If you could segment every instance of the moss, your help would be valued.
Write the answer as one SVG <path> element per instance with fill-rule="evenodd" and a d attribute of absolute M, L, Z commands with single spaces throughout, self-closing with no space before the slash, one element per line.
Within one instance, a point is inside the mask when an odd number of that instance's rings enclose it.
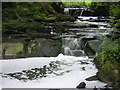
<path fill-rule="evenodd" d="M 45 20 L 43 21 L 55 21 L 56 19 L 56 17 L 45 17 Z"/>
<path fill-rule="evenodd" d="M 5 53 L 8 54 L 16 54 L 23 51 L 23 44 L 21 43 L 3 43 L 3 48 L 7 48 L 7 49 Z"/>
<path fill-rule="evenodd" d="M 119 72 L 120 68 L 119 70 L 120 60 L 120 44 L 118 42 L 119 39 L 117 39 L 113 41 L 112 39 L 104 38 L 104 42 L 102 44 L 102 51 L 99 55 L 95 57 L 94 61 L 96 65 L 96 66 L 98 69 L 98 73 L 97 75 L 100 80 L 105 82 L 109 84 L 110 85 L 112 85 L 117 82 L 120 82 L 119 78 L 118 77 Z"/>
<path fill-rule="evenodd" d="M 109 62 L 111 61 L 106 61 L 106 62 L 103 66 L 98 73 L 98 75 L 99 79 L 103 81 L 108 83 L 113 82 L 111 83 L 116 82 L 118 81 L 118 63 L 117 62 L 115 63 Z"/>
<path fill-rule="evenodd" d="M 102 59 L 102 55 L 104 54 L 100 53 L 99 55 L 95 57 L 94 62 L 95 63 L 97 68 L 100 69 L 104 63 L 104 59 Z"/>

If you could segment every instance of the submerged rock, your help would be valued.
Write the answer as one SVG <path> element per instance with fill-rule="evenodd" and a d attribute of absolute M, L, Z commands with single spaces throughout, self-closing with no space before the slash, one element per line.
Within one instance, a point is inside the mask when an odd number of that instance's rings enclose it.
<path fill-rule="evenodd" d="M 84 52 L 81 50 L 74 50 L 72 52 L 74 57 L 75 56 L 79 56 L 77 57 L 81 56 L 84 56 Z"/>
<path fill-rule="evenodd" d="M 85 82 L 81 82 L 76 88 L 81 89 L 81 88 L 85 88 L 86 84 Z"/>
<path fill-rule="evenodd" d="M 95 75 L 96 76 L 91 76 L 91 77 L 84 79 L 88 81 L 98 80 L 97 76 Z"/>

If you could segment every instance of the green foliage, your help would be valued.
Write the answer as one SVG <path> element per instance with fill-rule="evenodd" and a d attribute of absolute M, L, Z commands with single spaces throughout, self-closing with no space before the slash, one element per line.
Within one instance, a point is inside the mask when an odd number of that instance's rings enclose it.
<path fill-rule="evenodd" d="M 102 52 L 96 57 L 95 58 L 95 62 L 99 65 L 97 66 L 101 66 L 99 68 L 103 66 L 104 65 L 106 61 L 110 61 L 114 63 L 115 62 L 120 62 L 119 58 L 120 60 L 120 47 L 119 49 L 120 45 L 118 42 L 118 40 L 114 40 L 113 42 L 113 40 L 106 37 L 105 36 L 103 42 L 101 46 L 102 48 Z"/>
<path fill-rule="evenodd" d="M 114 32 L 118 32 L 119 34 L 120 30 L 120 2 L 115 3 L 111 4 L 109 12 L 111 16 L 112 16 L 110 21 L 113 27 L 117 28 L 112 31 Z"/>
<path fill-rule="evenodd" d="M 113 2 L 92 2 L 91 5 L 91 7 L 97 8 L 101 6 L 106 6 L 106 8 L 110 6 Z"/>
<path fill-rule="evenodd" d="M 115 40 L 113 41 L 112 39 L 105 37 L 104 38 L 102 45 L 102 51 L 99 55 L 95 57 L 94 61 L 95 63 L 97 68 L 99 69 L 98 74 L 97 74 L 99 79 L 105 82 L 113 84 L 115 82 L 120 81 L 118 78 L 119 67 L 120 63 L 120 44 L 118 42 L 120 39 Z"/>
<path fill-rule="evenodd" d="M 3 15 L 2 13 L 3 17 L 2 15 L 3 19 L 3 22 L 9 22 L 11 20 L 17 20 L 22 21 L 20 20 L 24 21 L 28 20 L 33 21 L 40 20 L 38 21 L 42 20 L 46 20 L 44 19 L 51 17 L 52 15 L 52 17 L 56 15 L 57 13 L 52 6 L 52 4 L 48 2 L 11 2 L 13 3 L 8 2 L 4 2 L 3 5 L 3 11 L 2 9 L 3 13 L 2 11 Z M 10 7 L 12 8 L 9 8 Z"/>
<path fill-rule="evenodd" d="M 119 58 L 120 60 L 120 50 L 116 49 L 118 50 L 116 50 L 112 48 L 113 49 L 107 49 L 103 50 L 104 59 L 103 57 L 104 60 L 113 62 L 113 63 L 117 61 L 118 62 L 120 62 Z"/>
<path fill-rule="evenodd" d="M 101 6 L 105 6 L 110 9 L 107 10 L 109 11 L 109 15 L 111 15 L 111 21 L 110 19 L 111 24 L 114 28 L 111 31 L 110 36 L 109 38 L 105 37 L 103 39 L 102 47 L 102 51 L 99 55 L 95 57 L 94 61 L 96 65 L 97 68 L 99 69 L 98 74 L 98 78 L 103 81 L 108 83 L 112 83 L 113 84 L 115 82 L 120 81 L 118 77 L 119 68 L 120 62 L 120 39 L 117 37 L 119 37 L 120 27 L 119 29 L 120 25 L 120 4 L 118 3 L 109 3 L 107 6 L 107 3 L 99 3 L 92 5 L 96 7 L 96 8 Z"/>
<path fill-rule="evenodd" d="M 78 7 L 76 6 L 80 7 L 85 6 L 89 7 L 91 4 L 91 2 L 83 2 L 77 1 L 79 2 L 63 2 L 64 7 L 76 7 L 74 6 Z"/>
<path fill-rule="evenodd" d="M 105 64 L 105 60 L 102 58 L 104 57 L 102 53 L 99 54 L 99 55 L 95 57 L 94 62 L 95 63 L 97 68 L 99 69 Z"/>
<path fill-rule="evenodd" d="M 106 35 L 103 39 L 102 45 L 102 49 L 105 50 L 118 50 L 118 49 L 119 43 L 118 45 L 117 40 L 114 40 L 114 42 L 111 38 L 107 38 Z"/>
<path fill-rule="evenodd" d="M 116 16 L 114 17 L 120 18 L 120 7 L 119 3 L 113 3 L 112 5 L 111 3 L 110 10 L 110 15 L 112 16 Z"/>

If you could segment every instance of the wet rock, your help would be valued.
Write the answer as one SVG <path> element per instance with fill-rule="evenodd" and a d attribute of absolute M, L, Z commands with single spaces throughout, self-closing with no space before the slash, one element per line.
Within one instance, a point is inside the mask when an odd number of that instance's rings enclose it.
<path fill-rule="evenodd" d="M 74 50 L 72 51 L 73 55 L 74 56 L 84 56 L 84 52 L 81 50 Z"/>
<path fill-rule="evenodd" d="M 112 83 L 109 83 L 103 87 L 105 87 L 106 88 L 101 90 L 107 90 L 105 89 L 112 90 L 119 90 L 120 88 L 120 82 L 116 82 Z"/>
<path fill-rule="evenodd" d="M 82 65 L 83 64 L 90 64 L 84 61 L 80 61 Z"/>
<path fill-rule="evenodd" d="M 87 56 L 90 57 L 94 56 L 96 53 L 88 44 L 88 42 L 85 46 L 84 51 Z"/>
<path fill-rule="evenodd" d="M 90 81 L 98 80 L 97 76 L 95 75 L 96 76 L 92 76 L 90 77 L 85 79 L 85 80 Z"/>
<path fill-rule="evenodd" d="M 96 58 L 95 56 L 94 62 L 96 66 L 98 69 L 97 77 L 100 78 L 98 79 L 106 83 L 110 86 L 115 86 L 116 88 L 115 83 L 120 81 L 119 77 L 118 79 L 119 71 L 119 63 L 117 62 L 118 58 L 115 58 L 118 57 L 119 57 L 119 52 L 117 50 L 113 51 L 111 50 L 110 52 L 109 49 L 105 50 L 107 51 L 102 51 L 105 53 L 100 53 Z M 113 55 L 117 56 L 115 57 L 114 56 L 114 62 L 112 62 L 113 59 L 110 57 L 113 57 Z M 111 52 L 113 53 L 110 53 Z M 104 56 L 106 57 L 103 57 Z M 115 62 L 117 63 L 114 63 Z"/>
<path fill-rule="evenodd" d="M 88 44 L 93 51 L 97 53 L 100 53 L 101 49 L 100 47 L 101 43 L 101 41 L 99 40 L 90 40 L 92 41 L 88 41 Z"/>
<path fill-rule="evenodd" d="M 96 88 L 96 86 L 92 89 L 94 90 L 98 90 L 98 88 Z"/>
<path fill-rule="evenodd" d="M 80 68 L 84 71 L 86 70 L 85 67 Z"/>
<path fill-rule="evenodd" d="M 56 56 L 61 52 L 61 48 L 62 48 L 60 40 L 56 40 L 46 39 L 37 39 L 33 40 L 29 43 L 28 48 L 28 56 Z"/>
<path fill-rule="evenodd" d="M 85 82 L 81 82 L 76 88 L 81 89 L 81 88 L 85 88 L 86 84 Z"/>
<path fill-rule="evenodd" d="M 85 48 L 85 44 L 89 41 L 91 40 L 95 40 L 97 38 L 95 37 L 85 37 L 81 39 L 81 49 L 84 49 Z"/>

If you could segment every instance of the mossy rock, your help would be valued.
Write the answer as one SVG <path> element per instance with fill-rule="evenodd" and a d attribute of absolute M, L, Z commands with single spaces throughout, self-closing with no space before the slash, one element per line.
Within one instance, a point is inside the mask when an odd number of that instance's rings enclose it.
<path fill-rule="evenodd" d="M 61 54 L 61 46 L 62 48 L 60 40 L 45 39 L 37 39 L 32 41 L 31 41 L 28 47 L 29 48 L 28 51 L 28 56 L 42 56 L 46 57 L 53 56 L 57 56 L 60 52 Z"/>
<path fill-rule="evenodd" d="M 97 68 L 98 68 L 98 72 L 97 75 L 98 79 L 109 84 L 109 85 L 114 86 L 113 84 L 117 82 L 120 82 L 120 79 L 118 78 L 120 69 L 119 67 L 120 63 L 120 58 L 119 60 L 120 52 L 118 47 L 117 46 L 119 45 L 114 45 L 113 47 L 113 45 L 109 47 L 109 46 L 108 44 L 106 48 L 105 46 L 101 53 L 97 56 L 95 57 L 94 62 L 95 63 Z"/>
<path fill-rule="evenodd" d="M 16 54 L 23 51 L 23 44 L 21 43 L 3 43 L 2 45 L 3 49 L 6 48 L 5 54 Z"/>
<path fill-rule="evenodd" d="M 119 81 L 118 74 L 119 70 L 118 69 L 118 63 L 117 62 L 115 63 L 109 62 L 111 61 L 106 61 L 106 62 L 103 67 L 99 70 L 98 75 L 97 75 L 100 80 L 109 84 L 111 84 L 115 82 Z"/>

